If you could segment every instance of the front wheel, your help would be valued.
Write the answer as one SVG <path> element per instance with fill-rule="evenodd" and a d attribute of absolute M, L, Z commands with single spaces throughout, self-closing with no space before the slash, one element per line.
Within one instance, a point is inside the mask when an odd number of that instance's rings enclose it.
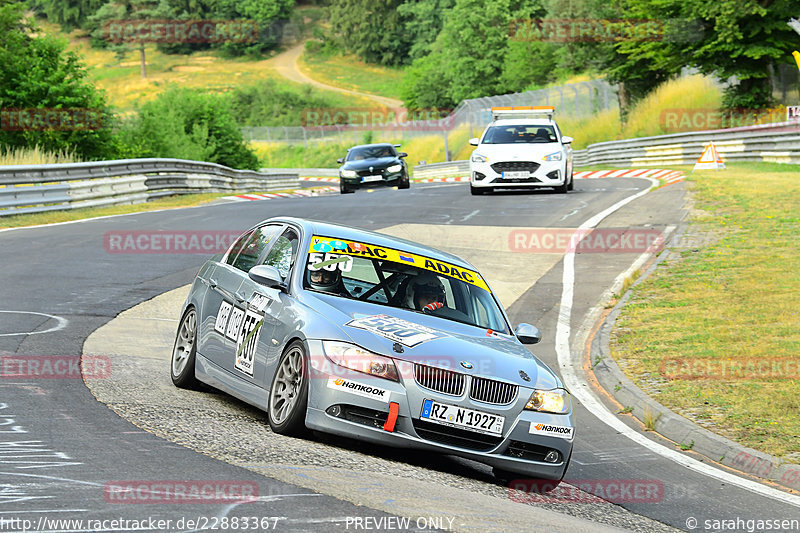
<path fill-rule="evenodd" d="M 572 191 L 574 188 L 574 177 L 571 172 L 568 186 L 568 191 Z"/>
<path fill-rule="evenodd" d="M 295 340 L 286 350 L 282 356 L 278 365 L 270 388 L 268 410 L 270 428 L 276 433 L 284 435 L 301 435 L 305 430 L 305 418 L 307 409 L 309 376 L 306 366 L 306 355 L 303 343 Z"/>
<path fill-rule="evenodd" d="M 340 181 L 340 192 L 341 194 L 345 194 L 354 193 L 354 190 L 346 186 L 343 181 Z"/>
<path fill-rule="evenodd" d="M 481 195 L 494 192 L 493 191 L 493 189 L 488 187 L 475 187 L 470 184 L 470 193 L 473 195 Z"/>
<path fill-rule="evenodd" d="M 180 388 L 196 389 L 199 383 L 195 376 L 196 345 L 197 335 L 197 313 L 193 307 L 189 307 L 185 313 L 179 326 L 173 350 L 171 365 L 171 378 L 174 385 Z"/>
<path fill-rule="evenodd" d="M 409 189 L 410 187 L 410 182 L 408 176 L 406 176 L 400 180 L 398 184 L 398 189 Z"/>

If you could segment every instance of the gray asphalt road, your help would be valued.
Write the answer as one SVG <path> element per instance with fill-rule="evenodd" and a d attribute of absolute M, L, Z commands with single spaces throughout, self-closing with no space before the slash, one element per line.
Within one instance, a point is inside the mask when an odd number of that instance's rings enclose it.
<path fill-rule="evenodd" d="M 378 229 L 410 223 L 438 226 L 551 227 L 574 228 L 591 216 L 649 184 L 637 179 L 579 180 L 573 193 L 565 196 L 547 192 L 470 197 L 463 185 L 432 185 L 404 191 L 382 190 L 354 195 L 239 203 L 135 215 L 0 233 L 4 288 L 0 301 L 0 350 L 4 357 L 78 357 L 87 335 L 122 311 L 166 291 L 188 283 L 207 254 L 111 253 L 108 232 L 165 231 L 237 232 L 258 221 L 276 215 L 295 215 Z M 4 377 L 0 384 L 0 519 L 41 516 L 71 518 L 127 519 L 238 516 L 275 517 L 284 530 L 354 530 L 346 517 L 390 518 L 386 514 L 273 480 L 188 450 L 138 429 L 92 398 L 80 379 L 28 379 Z M 702 531 L 706 520 L 798 518 L 798 509 L 697 474 L 621 436 L 578 405 L 579 430 L 568 478 L 577 484 L 618 480 L 654 482 L 663 489 L 645 498 L 619 497 L 622 508 L 684 530 L 690 517 L 696 518 Z M 121 480 L 211 480 L 256 483 L 263 501 L 239 506 L 226 503 L 129 505 L 109 496 L 109 483 Z M 535 352 L 557 367 L 553 340 L 561 290 L 561 262 L 556 262 L 509 307 L 513 322 L 534 321 L 546 336 Z M 636 256 L 630 254 L 586 253 L 576 259 L 577 278 L 572 325 L 576 331 L 603 291 Z M 680 218 L 681 185 L 672 185 L 631 204 L 603 223 L 608 228 L 648 227 L 660 230 Z M 490 488 L 499 486 L 480 465 L 437 458 L 415 458 L 413 462 L 421 476 L 443 469 Z M 359 453 L 379 456 L 382 451 L 356 448 Z M 539 260 L 530 253 L 531 271 Z M 628 526 L 639 529 L 635 516 Z M 493 272 L 483 270 L 491 282 Z M 311 440 L 307 446 L 322 446 Z"/>

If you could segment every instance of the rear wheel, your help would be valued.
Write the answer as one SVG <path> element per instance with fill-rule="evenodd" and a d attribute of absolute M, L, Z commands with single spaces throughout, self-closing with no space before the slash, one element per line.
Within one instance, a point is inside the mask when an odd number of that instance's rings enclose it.
<path fill-rule="evenodd" d="M 276 433 L 284 435 L 300 435 L 306 431 L 305 420 L 307 407 L 309 378 L 306 363 L 306 355 L 303 343 L 295 340 L 285 351 L 278 365 L 270 388 L 268 410 L 270 428 Z"/>
<path fill-rule="evenodd" d="M 171 365 L 171 378 L 174 385 L 181 388 L 193 389 L 198 387 L 199 383 L 195 376 L 196 345 L 197 333 L 197 313 L 193 307 L 189 307 L 184 314 L 179 326 L 173 350 Z"/>

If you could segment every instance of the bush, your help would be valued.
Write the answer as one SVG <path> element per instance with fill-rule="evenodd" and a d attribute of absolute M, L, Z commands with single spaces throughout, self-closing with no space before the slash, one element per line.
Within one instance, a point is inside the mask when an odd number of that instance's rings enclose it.
<path fill-rule="evenodd" d="M 123 122 L 118 135 L 119 151 L 122 157 L 168 157 L 212 162 L 235 168 L 255 169 L 258 165 L 258 158 L 247 146 L 243 139 L 240 129 L 229 110 L 229 98 L 224 95 L 209 94 L 185 88 L 170 87 L 155 100 L 144 105 L 137 116 Z"/>

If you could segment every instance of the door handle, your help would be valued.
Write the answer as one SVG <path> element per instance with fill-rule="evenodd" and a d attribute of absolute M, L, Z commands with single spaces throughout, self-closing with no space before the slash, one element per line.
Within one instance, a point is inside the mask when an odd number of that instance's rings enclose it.
<path fill-rule="evenodd" d="M 239 303 L 242 303 L 247 300 L 244 294 L 238 291 L 234 294 L 234 295 L 236 299 Z"/>
<path fill-rule="evenodd" d="M 208 283 L 209 284 L 211 288 L 215 288 L 218 286 L 218 282 L 213 278 L 209 278 Z"/>

